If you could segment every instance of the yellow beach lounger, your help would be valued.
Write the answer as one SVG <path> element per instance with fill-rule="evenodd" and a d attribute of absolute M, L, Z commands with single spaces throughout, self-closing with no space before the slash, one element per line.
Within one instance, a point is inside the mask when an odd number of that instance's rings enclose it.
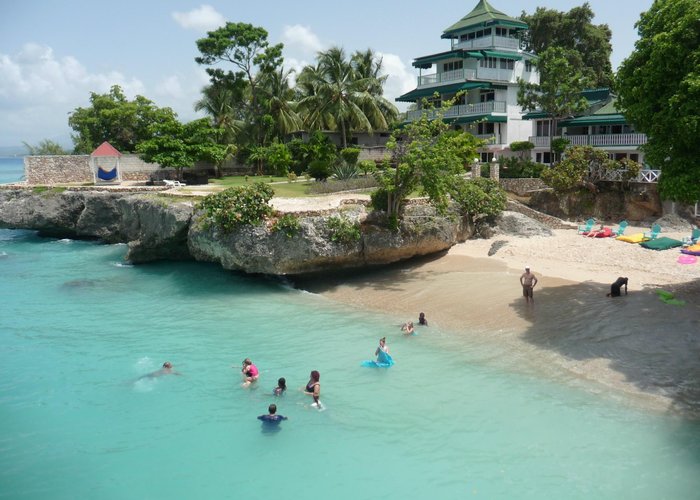
<path fill-rule="evenodd" d="M 616 239 L 620 241 L 631 243 L 640 243 L 649 239 L 650 238 L 645 238 L 644 233 L 638 233 L 634 234 L 625 236 L 618 236 Z"/>

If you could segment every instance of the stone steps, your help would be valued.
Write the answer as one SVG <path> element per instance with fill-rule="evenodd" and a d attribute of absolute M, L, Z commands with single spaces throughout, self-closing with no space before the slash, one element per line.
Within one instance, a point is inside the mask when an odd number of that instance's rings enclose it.
<path fill-rule="evenodd" d="M 523 214 L 539 222 L 552 229 L 578 229 L 577 225 L 564 221 L 558 218 L 535 210 L 515 200 L 507 200 L 506 210 Z"/>

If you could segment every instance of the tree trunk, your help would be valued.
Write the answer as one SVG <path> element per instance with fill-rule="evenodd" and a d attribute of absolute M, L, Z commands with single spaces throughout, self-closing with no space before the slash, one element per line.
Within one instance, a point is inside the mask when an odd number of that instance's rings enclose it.
<path fill-rule="evenodd" d="M 341 126 L 341 140 L 343 148 L 343 149 L 347 148 L 347 143 L 345 125 L 344 121 L 341 120 L 340 124 Z"/>

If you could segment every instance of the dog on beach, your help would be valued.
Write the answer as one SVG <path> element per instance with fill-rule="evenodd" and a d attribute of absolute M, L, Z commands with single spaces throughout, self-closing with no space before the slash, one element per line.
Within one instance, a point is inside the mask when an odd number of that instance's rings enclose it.
<path fill-rule="evenodd" d="M 606 294 L 607 297 L 617 297 L 621 296 L 621 289 L 624 284 L 625 290 L 625 295 L 627 295 L 627 291 L 628 279 L 627 277 L 618 277 L 616 281 L 611 284 L 611 289 L 610 293 Z"/>

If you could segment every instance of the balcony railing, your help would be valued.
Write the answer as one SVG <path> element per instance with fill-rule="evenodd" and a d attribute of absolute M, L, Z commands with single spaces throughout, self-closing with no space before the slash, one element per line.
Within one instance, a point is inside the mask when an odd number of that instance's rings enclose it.
<path fill-rule="evenodd" d="M 570 135 L 558 136 L 554 138 L 562 137 L 570 141 L 570 145 L 574 146 L 579 145 L 588 145 L 597 147 L 614 146 L 637 146 L 646 144 L 647 140 L 646 134 L 636 133 L 626 133 L 624 134 L 607 134 L 585 135 Z M 528 139 L 537 147 L 550 147 L 549 136 L 532 136 Z"/>
<path fill-rule="evenodd" d="M 436 85 L 458 81 L 472 80 L 476 80 L 476 70 L 464 68 L 462 69 L 454 70 L 452 71 L 435 73 L 418 77 L 418 87 Z"/>
<path fill-rule="evenodd" d="M 661 174 L 661 170 L 641 170 L 637 176 L 629 181 L 631 182 L 642 183 L 657 183 Z M 618 182 L 623 180 L 623 175 L 627 172 L 623 169 L 607 171 L 601 179 L 605 181 Z"/>
<path fill-rule="evenodd" d="M 448 108 L 444 114 L 444 118 L 452 118 L 472 115 L 477 114 L 485 114 L 494 112 L 501 113 L 505 113 L 506 109 L 506 103 L 502 101 L 488 101 L 490 102 L 456 105 Z M 419 119 L 423 114 L 427 114 L 429 119 L 432 119 L 436 116 L 437 110 L 415 110 L 407 112 L 406 117 L 406 121 L 414 121 Z"/>
<path fill-rule="evenodd" d="M 455 48 L 464 49 L 480 49 L 492 47 L 514 49 L 520 49 L 519 45 L 520 43 L 518 39 L 493 35 L 469 40 L 461 41 L 455 45 Z"/>

